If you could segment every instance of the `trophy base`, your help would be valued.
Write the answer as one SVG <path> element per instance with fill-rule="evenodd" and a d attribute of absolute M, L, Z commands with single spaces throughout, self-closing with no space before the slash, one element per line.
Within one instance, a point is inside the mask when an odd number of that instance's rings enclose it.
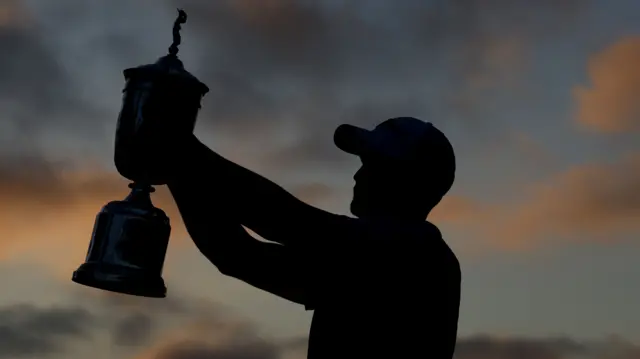
<path fill-rule="evenodd" d="M 73 274 L 72 281 L 79 284 L 103 290 L 137 296 L 155 298 L 166 298 L 166 287 L 161 276 L 153 276 L 141 271 L 129 268 L 101 263 L 83 263 Z"/>

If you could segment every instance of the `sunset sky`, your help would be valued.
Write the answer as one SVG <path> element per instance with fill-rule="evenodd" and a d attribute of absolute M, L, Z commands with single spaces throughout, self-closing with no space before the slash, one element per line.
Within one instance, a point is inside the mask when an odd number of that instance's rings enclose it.
<path fill-rule="evenodd" d="M 346 215 L 358 160 L 334 148 L 331 137 L 336 126 L 346 122 L 371 128 L 388 117 L 411 116 L 431 121 L 448 135 L 458 155 L 457 181 L 452 191 L 431 217 L 462 262 L 463 286 L 457 359 L 636 359 L 640 357 L 640 23 L 640 1 L 634 0 L 207 0 L 0 0 L 0 341 L 0 358 L 193 359 L 303 359 L 311 312 L 222 275 L 195 249 L 165 188 L 153 195 L 154 203 L 171 215 L 173 231 L 164 274 L 169 298 L 152 300 L 106 293 L 71 283 L 71 274 L 84 259 L 95 215 L 104 203 L 125 197 L 128 183 L 116 174 L 112 161 L 114 131 L 124 83 L 122 69 L 152 62 L 167 53 L 177 6 L 188 12 L 179 55 L 188 70 L 209 86 L 196 129 L 197 136 L 221 154 L 277 182 L 307 202 Z"/>

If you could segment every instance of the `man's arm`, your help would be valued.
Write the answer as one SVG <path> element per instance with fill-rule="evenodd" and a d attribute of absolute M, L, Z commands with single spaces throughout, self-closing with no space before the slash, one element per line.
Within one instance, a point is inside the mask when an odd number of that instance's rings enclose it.
<path fill-rule="evenodd" d="M 252 237 L 240 224 L 214 202 L 215 198 L 207 198 L 207 193 L 200 193 L 197 186 L 192 186 L 191 182 L 176 181 L 168 185 L 176 202 L 189 234 L 198 248 L 218 269 L 223 274 L 233 277 L 260 289 L 299 304 L 310 305 L 310 290 L 313 273 L 303 255 L 281 245 L 261 242 Z"/>
<path fill-rule="evenodd" d="M 279 244 L 260 242 L 248 233 L 239 225 L 233 230 L 237 233 L 223 240 L 236 243 L 230 245 L 216 246 L 210 244 L 215 242 L 215 238 L 203 238 L 196 241 L 201 251 L 219 270 L 223 274 L 240 280 L 250 285 L 295 303 L 308 306 L 311 302 L 313 276 L 307 268 L 304 257 Z M 223 235 L 224 231 L 216 233 L 219 236 Z M 223 226 L 232 227 L 225 224 Z"/>
<path fill-rule="evenodd" d="M 243 224 L 268 240 L 278 242 L 286 245 L 312 247 L 316 249 L 333 247 L 337 243 L 343 246 L 350 244 L 357 245 L 357 241 L 367 238 L 372 241 L 374 237 L 384 241 L 385 236 L 371 236 L 371 227 L 362 225 L 360 220 L 330 213 L 307 204 L 297 198 L 278 185 L 259 175 L 222 157 L 203 144 L 195 136 L 188 143 L 185 157 L 180 160 L 174 171 L 175 178 L 184 180 L 193 179 L 193 186 L 197 196 L 207 192 L 213 201 L 224 208 Z"/>

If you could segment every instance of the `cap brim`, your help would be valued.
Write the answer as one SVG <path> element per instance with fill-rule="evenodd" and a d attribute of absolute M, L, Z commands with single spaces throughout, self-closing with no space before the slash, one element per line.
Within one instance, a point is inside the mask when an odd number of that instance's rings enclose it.
<path fill-rule="evenodd" d="M 345 152 L 356 155 L 361 155 L 369 151 L 372 146 L 372 132 L 368 130 L 355 126 L 347 124 L 342 124 L 334 131 L 334 144 L 340 149 Z"/>

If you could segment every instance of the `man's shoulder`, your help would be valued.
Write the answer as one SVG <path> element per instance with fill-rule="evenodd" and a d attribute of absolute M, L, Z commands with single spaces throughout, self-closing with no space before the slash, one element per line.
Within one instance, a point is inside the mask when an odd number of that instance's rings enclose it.
<path fill-rule="evenodd" d="M 406 242 L 405 254 L 417 265 L 427 269 L 432 268 L 439 273 L 449 273 L 449 277 L 461 277 L 461 272 L 460 263 L 455 253 L 444 238 L 437 226 L 429 222 L 425 221 L 415 225 L 407 226 L 404 231 L 405 235 L 411 239 Z"/>
<path fill-rule="evenodd" d="M 424 259 L 435 259 L 445 261 L 454 266 L 459 268 L 458 260 L 455 254 L 444 238 L 439 228 L 433 223 L 426 221 L 411 221 L 377 220 L 356 218 L 345 216 L 339 216 L 344 226 L 349 229 L 346 233 L 359 237 L 366 243 L 372 244 L 371 249 L 378 247 L 374 243 L 379 243 L 388 254 L 399 251 L 407 253 L 413 253 L 417 255 L 425 255 Z"/>

